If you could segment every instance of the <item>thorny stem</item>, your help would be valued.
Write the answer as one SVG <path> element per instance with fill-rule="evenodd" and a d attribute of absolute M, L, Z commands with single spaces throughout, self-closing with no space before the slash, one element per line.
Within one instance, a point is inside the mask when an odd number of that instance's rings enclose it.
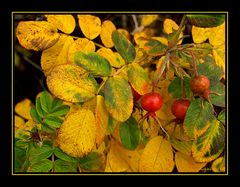
<path fill-rule="evenodd" d="M 194 69 L 194 77 L 197 77 L 198 75 L 198 74 L 196 66 L 195 57 L 191 51 L 192 60 L 192 64 Z"/>
<path fill-rule="evenodd" d="M 169 138 L 170 138 L 169 134 L 168 134 L 164 128 L 163 128 L 159 119 L 157 118 L 159 117 L 153 116 L 154 120 L 157 122 L 161 129 L 167 136 Z"/>
<path fill-rule="evenodd" d="M 160 69 L 160 71 L 157 77 L 153 82 L 152 84 L 153 88 L 152 87 L 152 92 L 154 92 L 154 90 L 157 85 L 157 84 L 159 81 L 166 67 L 167 62 L 169 62 L 170 53 L 166 53 L 165 59 L 164 59 Z"/>

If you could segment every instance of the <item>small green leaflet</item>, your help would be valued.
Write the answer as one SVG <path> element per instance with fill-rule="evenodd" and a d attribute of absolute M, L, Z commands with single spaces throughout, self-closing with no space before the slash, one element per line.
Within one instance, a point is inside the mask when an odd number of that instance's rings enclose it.
<path fill-rule="evenodd" d="M 67 161 L 65 162 L 77 163 L 78 161 L 79 160 L 75 158 L 70 156 L 65 153 L 60 149 L 59 148 L 55 148 L 54 151 L 55 156 L 62 160 Z"/>
<path fill-rule="evenodd" d="M 124 35 L 117 31 L 113 31 L 112 34 L 112 38 L 114 45 L 114 46 L 117 51 L 127 63 L 129 63 L 133 62 L 136 56 L 136 51 L 134 46 L 133 45 Z"/>
<path fill-rule="evenodd" d="M 177 77 L 169 84 L 168 91 L 174 98 L 181 98 L 182 96 L 181 79 L 182 78 Z M 190 78 L 186 77 L 184 77 L 184 90 L 186 97 L 190 99 L 192 96 L 192 92 L 190 86 Z"/>
<path fill-rule="evenodd" d="M 211 103 L 216 106 L 223 107 L 225 107 L 225 85 L 223 83 L 219 82 L 218 83 L 211 87 L 210 86 L 210 91 L 212 92 L 214 92 L 209 95 Z"/>
<path fill-rule="evenodd" d="M 47 159 L 41 159 L 43 160 L 38 160 L 40 161 L 36 162 L 32 165 L 31 165 L 29 170 L 27 171 L 32 172 L 49 172 L 53 167 L 53 162 Z"/>
<path fill-rule="evenodd" d="M 52 97 L 50 93 L 46 91 L 43 91 L 40 96 L 40 101 L 42 110 L 46 113 L 49 113 L 52 103 Z"/>
<path fill-rule="evenodd" d="M 37 112 L 36 107 L 35 106 L 31 108 L 30 113 L 31 116 L 33 120 L 39 123 L 41 123 L 41 119 Z"/>
<path fill-rule="evenodd" d="M 102 157 L 99 153 L 95 152 L 91 152 L 90 154 L 83 158 L 82 158 L 79 160 L 80 166 L 82 169 L 90 170 L 94 170 L 98 169 L 102 166 L 103 162 L 103 158 Z"/>
<path fill-rule="evenodd" d="M 204 100 L 204 101 L 199 98 L 191 102 L 191 103 L 188 108 L 184 121 L 184 127 L 185 131 L 190 138 L 196 138 L 204 134 L 209 127 L 209 123 L 208 122 L 213 120 L 215 118 L 213 112 L 213 110 L 211 106 L 208 102 Z"/>
<path fill-rule="evenodd" d="M 15 146 L 15 163 L 14 161 L 15 167 L 15 172 L 21 172 L 22 166 L 24 162 L 26 159 L 26 150 L 23 149 L 19 147 Z"/>
<path fill-rule="evenodd" d="M 147 54 L 151 56 L 159 56 L 164 55 L 167 49 L 167 46 L 163 44 L 160 41 L 152 39 L 150 41 L 146 42 L 145 46 L 144 44 L 144 49 Z"/>
<path fill-rule="evenodd" d="M 77 164 L 75 163 L 76 164 L 68 162 L 67 162 L 63 160 L 59 159 L 58 159 L 54 161 L 54 166 L 53 164 L 54 172 L 77 172 Z"/>
<path fill-rule="evenodd" d="M 98 53 L 94 52 L 84 53 L 80 51 L 79 51 L 75 53 L 74 58 L 74 63 L 79 66 L 81 67 L 90 73 L 94 76 L 99 77 L 97 76 L 104 77 L 108 76 L 111 74 L 112 68 L 110 64 L 107 59 L 99 55 Z"/>
<path fill-rule="evenodd" d="M 225 15 L 223 14 L 187 14 L 186 16 L 188 20 L 190 23 L 190 24 L 194 25 L 198 27 L 204 27 L 202 28 L 209 27 L 215 27 L 221 25 L 225 20 Z"/>
<path fill-rule="evenodd" d="M 124 147 L 128 149 L 133 150 L 139 145 L 140 139 L 140 129 L 138 128 L 138 124 L 136 120 L 136 119 L 131 116 L 127 121 L 123 122 L 120 126 L 120 135 L 121 141 Z"/>

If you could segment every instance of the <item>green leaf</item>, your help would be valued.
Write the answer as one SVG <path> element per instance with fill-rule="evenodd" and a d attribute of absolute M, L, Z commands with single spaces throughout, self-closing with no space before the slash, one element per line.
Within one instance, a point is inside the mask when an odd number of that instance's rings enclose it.
<path fill-rule="evenodd" d="M 52 102 L 51 108 L 51 112 L 55 111 L 56 110 L 61 106 L 62 106 L 63 102 L 63 101 L 57 98 L 54 98 Z"/>
<path fill-rule="evenodd" d="M 47 159 L 42 159 L 44 160 L 38 160 L 40 161 L 36 162 L 31 166 L 30 167 L 29 172 L 49 172 L 53 167 L 53 162 Z"/>
<path fill-rule="evenodd" d="M 53 128 L 52 128 L 46 124 L 44 123 L 42 123 L 41 126 L 41 130 L 48 133 L 55 133 L 55 129 Z"/>
<path fill-rule="evenodd" d="M 65 153 L 60 149 L 59 148 L 55 148 L 54 151 L 54 153 L 58 158 L 67 162 L 73 163 L 77 163 L 78 161 L 79 160 L 75 158 L 70 156 Z"/>
<path fill-rule="evenodd" d="M 49 113 L 51 108 L 52 102 L 52 97 L 50 93 L 46 91 L 43 91 L 40 96 L 40 101 L 42 110 L 47 113 Z"/>
<path fill-rule="evenodd" d="M 33 164 L 43 159 L 45 159 L 49 157 L 53 154 L 53 150 L 52 145 L 48 142 L 44 142 L 42 146 L 33 147 L 30 152 L 29 161 L 30 161 L 32 165 Z"/>
<path fill-rule="evenodd" d="M 169 141 L 174 148 L 178 151 L 187 155 L 191 155 L 191 152 L 193 141 L 183 141 L 178 139 L 173 136 L 170 136 Z"/>
<path fill-rule="evenodd" d="M 135 90 L 141 95 L 143 95 L 151 91 L 150 82 L 148 81 L 150 81 L 146 72 L 140 65 L 136 63 L 131 63 L 133 64 L 129 64 L 127 74 L 128 72 L 128 79 L 131 84 L 131 85 L 134 89 Z"/>
<path fill-rule="evenodd" d="M 105 104 L 107 109 L 113 118 L 117 120 L 122 122 L 127 120 L 130 116 L 132 112 L 133 108 L 133 98 L 130 86 L 125 78 L 122 77 L 118 75 L 117 76 L 111 77 L 106 81 L 104 90 Z"/>
<path fill-rule="evenodd" d="M 95 76 L 100 76 L 105 77 L 110 75 L 112 70 L 111 66 L 107 59 L 104 58 L 97 53 L 95 52 L 84 53 L 80 51 L 79 51 L 75 53 L 74 59 L 74 63 L 79 66 L 81 67 L 90 73 L 92 73 L 94 77 Z"/>
<path fill-rule="evenodd" d="M 108 121 L 108 125 L 107 129 L 108 133 L 112 134 L 113 133 L 116 126 L 118 122 L 119 121 L 115 120 L 112 116 L 109 116 Z"/>
<path fill-rule="evenodd" d="M 26 150 L 19 147 L 15 146 L 15 172 L 20 172 L 23 164 L 26 159 Z"/>
<path fill-rule="evenodd" d="M 210 90 L 213 92 L 215 92 L 213 93 L 212 93 L 208 96 L 210 97 L 210 101 L 211 101 L 213 105 L 221 107 L 225 107 L 225 85 L 223 83 L 219 82 L 213 86 L 210 87 Z M 220 94 L 222 95 L 217 95 Z M 215 94 L 214 93 L 217 93 Z"/>
<path fill-rule="evenodd" d="M 36 100 L 36 109 L 38 116 L 42 118 L 47 114 L 42 108 L 40 100 L 40 98 L 39 96 Z"/>
<path fill-rule="evenodd" d="M 41 119 L 37 112 L 36 107 L 35 106 L 31 108 L 30 113 L 31 116 L 33 120 L 39 123 L 41 123 Z"/>
<path fill-rule="evenodd" d="M 225 20 L 225 15 L 223 14 L 189 14 L 185 16 L 187 17 L 187 18 L 190 23 L 190 24 L 194 25 L 198 27 L 204 27 L 202 28 L 209 27 L 215 27 L 221 25 Z"/>
<path fill-rule="evenodd" d="M 53 116 L 63 116 L 67 114 L 69 112 L 70 108 L 70 107 L 66 105 L 62 105 L 58 107 L 53 108 L 55 109 L 53 111 L 52 109 L 50 115 Z"/>
<path fill-rule="evenodd" d="M 203 101 L 199 98 L 191 102 L 191 103 L 188 108 L 184 121 L 184 127 L 185 131 L 190 138 L 196 138 L 204 134 L 209 127 L 209 123 L 206 122 L 212 121 L 215 118 L 213 112 L 213 110 L 211 106 L 207 101 Z M 203 102 L 203 104 L 201 103 L 202 102 Z"/>
<path fill-rule="evenodd" d="M 168 91 L 174 98 L 181 98 L 182 96 L 181 79 L 182 78 L 177 77 L 169 84 Z M 190 86 L 190 78 L 186 77 L 184 77 L 184 91 L 187 99 L 188 98 L 192 98 L 192 92 Z"/>
<path fill-rule="evenodd" d="M 103 162 L 103 158 L 102 157 L 99 153 L 95 152 L 91 152 L 90 154 L 85 157 L 80 159 L 79 164 L 80 162 L 80 167 L 83 169 L 90 170 L 94 170 L 98 169 L 102 166 Z"/>
<path fill-rule="evenodd" d="M 164 55 L 167 49 L 167 46 L 163 44 L 160 41 L 152 39 L 151 40 L 145 43 L 144 48 L 145 51 L 148 55 L 153 56 L 159 56 Z"/>
<path fill-rule="evenodd" d="M 135 47 L 133 45 L 124 35 L 117 31 L 113 31 L 112 34 L 112 38 L 114 45 L 114 46 L 117 51 L 123 58 L 127 63 L 129 63 L 133 62 L 136 56 L 136 54 Z"/>
<path fill-rule="evenodd" d="M 64 116 L 69 112 L 70 108 L 70 107 L 66 105 L 63 105 L 57 108 L 53 111 L 52 110 L 51 115 L 56 116 Z"/>
<path fill-rule="evenodd" d="M 209 78 L 211 85 L 209 86 L 213 86 L 218 83 L 221 78 L 223 74 L 223 70 L 216 64 L 213 58 L 209 56 L 205 56 L 204 61 L 206 62 L 197 65 L 197 70 L 198 74 L 201 74 L 206 76 Z"/>
<path fill-rule="evenodd" d="M 138 128 L 138 124 L 135 118 L 131 116 L 129 119 L 121 124 L 120 127 L 119 132 L 120 130 L 120 135 L 121 141 L 124 147 L 131 150 L 135 149 L 139 144 L 140 140 L 140 129 Z"/>
<path fill-rule="evenodd" d="M 223 152 L 225 145 L 225 130 L 223 125 L 216 119 L 213 120 L 208 122 L 207 121 L 209 127 L 205 133 L 201 136 L 196 139 L 193 144 L 192 150 L 192 154 L 195 160 L 199 162 L 209 162 L 215 159 Z"/>
<path fill-rule="evenodd" d="M 221 111 L 218 116 L 218 120 L 224 124 L 225 124 L 225 109 Z"/>
<path fill-rule="evenodd" d="M 44 121 L 45 124 L 52 128 L 59 128 L 61 125 L 63 121 L 63 120 L 56 116 L 47 116 L 47 117 Z"/>
<path fill-rule="evenodd" d="M 75 163 L 70 163 L 60 159 L 58 159 L 54 161 L 54 167 L 53 165 L 54 171 L 55 172 L 77 172 L 77 167 L 76 163 L 74 164 Z"/>

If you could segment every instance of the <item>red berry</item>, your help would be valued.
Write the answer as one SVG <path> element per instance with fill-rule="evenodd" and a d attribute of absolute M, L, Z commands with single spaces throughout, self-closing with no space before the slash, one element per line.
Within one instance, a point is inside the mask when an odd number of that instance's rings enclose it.
<path fill-rule="evenodd" d="M 132 93 L 134 102 L 138 101 L 140 99 L 141 95 L 131 86 Z"/>
<path fill-rule="evenodd" d="M 144 95 L 143 96 L 141 101 L 141 105 L 143 108 L 145 110 L 149 112 L 154 112 L 158 110 L 162 107 L 163 102 L 162 98 L 160 94 L 153 92 L 149 92 L 151 93 L 148 93 Z"/>
<path fill-rule="evenodd" d="M 194 93 L 201 94 L 206 90 L 208 90 L 210 86 L 210 80 L 208 79 L 209 78 L 203 75 L 200 75 L 194 78 L 190 81 L 190 85 L 191 89 Z"/>
<path fill-rule="evenodd" d="M 186 99 L 177 99 L 179 100 L 175 100 L 172 104 L 171 110 L 173 114 L 177 119 L 184 120 L 187 110 L 190 104 L 190 101 Z"/>
<path fill-rule="evenodd" d="M 205 90 L 203 94 L 203 97 L 208 100 L 209 98 L 209 94 L 210 96 L 211 92 L 210 90 Z"/>

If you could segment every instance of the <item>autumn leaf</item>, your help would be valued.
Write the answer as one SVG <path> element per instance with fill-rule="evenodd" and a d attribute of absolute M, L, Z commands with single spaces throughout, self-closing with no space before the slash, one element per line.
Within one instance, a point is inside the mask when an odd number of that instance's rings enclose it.
<path fill-rule="evenodd" d="M 58 15 L 44 15 L 47 17 L 47 21 L 51 23 L 56 26 L 59 30 L 67 34 L 71 34 L 74 30 L 76 25 L 74 17 L 71 15 L 65 15 L 67 14 L 62 15 L 56 14 Z"/>
<path fill-rule="evenodd" d="M 160 136 L 156 136 L 149 141 L 144 149 L 142 154 L 141 157 L 139 165 L 139 171 L 142 172 L 170 172 L 174 169 L 173 152 L 170 143 L 162 137 Z"/>
<path fill-rule="evenodd" d="M 127 120 L 130 116 L 132 112 L 133 108 L 133 98 L 130 86 L 126 80 L 120 76 L 116 75 L 117 76 L 111 77 L 106 81 L 106 82 L 104 90 L 105 104 L 108 111 L 111 115 L 111 116 L 117 120 L 122 122 Z"/>
<path fill-rule="evenodd" d="M 87 154 L 91 152 L 95 145 L 96 135 L 96 122 L 95 117 L 92 111 L 84 109 L 81 109 L 74 113 L 71 113 L 66 119 L 63 123 L 59 130 L 57 138 L 57 141 L 62 151 L 74 157 L 82 157 Z"/>
<path fill-rule="evenodd" d="M 217 158 L 217 159 L 213 161 L 211 168 L 213 172 L 217 173 L 221 172 L 225 172 L 225 157 L 221 157 Z"/>
<path fill-rule="evenodd" d="M 86 39 L 88 38 L 79 38 L 73 42 L 69 48 L 68 57 L 68 61 L 73 63 L 74 61 L 74 57 L 75 53 L 79 51 L 84 52 L 94 52 L 96 48 L 94 42 L 91 42 L 93 41 Z"/>
<path fill-rule="evenodd" d="M 100 95 L 98 95 L 97 98 L 97 103 L 95 111 L 96 123 L 97 132 L 96 141 L 97 145 L 100 145 L 103 141 L 107 133 L 108 121 L 109 115 L 104 102 L 104 97 Z"/>
<path fill-rule="evenodd" d="M 16 114 L 17 114 L 25 119 L 29 120 L 33 118 L 31 117 L 30 112 L 32 105 L 33 107 L 32 101 L 27 98 L 26 98 L 22 100 L 15 105 L 15 110 Z"/>
<path fill-rule="evenodd" d="M 133 63 L 128 65 L 128 79 L 131 84 L 131 85 L 134 89 L 135 90 L 141 95 L 143 95 L 150 92 L 151 90 L 151 86 L 150 81 L 147 74 L 143 68 L 138 64 L 137 63 Z"/>
<path fill-rule="evenodd" d="M 210 33 L 210 29 L 208 28 L 204 28 L 193 26 L 192 27 L 192 36 L 194 43 L 202 43 L 208 39 Z"/>
<path fill-rule="evenodd" d="M 215 120 L 208 122 L 208 125 L 209 127 L 205 133 L 201 136 L 196 139 L 193 144 L 192 150 L 192 154 L 194 159 L 199 162 L 209 162 L 215 159 L 223 152 L 225 145 L 225 130 L 223 125 L 217 119 L 213 119 Z"/>
<path fill-rule="evenodd" d="M 57 32 L 57 28 L 52 24 L 48 22 L 44 21 L 21 21 L 23 22 L 19 22 L 19 23 L 16 30 L 16 35 L 18 39 L 20 44 L 25 48 L 29 50 L 41 51 L 46 49 L 54 45 L 58 40 L 60 36 L 61 35 Z"/>
<path fill-rule="evenodd" d="M 161 42 L 157 40 L 152 39 L 150 40 L 149 41 L 145 43 L 144 48 L 145 51 L 148 55 L 153 56 L 160 56 L 164 55 L 167 49 L 167 46 L 162 43 Z"/>
<path fill-rule="evenodd" d="M 97 53 L 100 55 L 108 60 L 108 61 L 111 65 L 113 67 L 119 68 L 123 66 L 124 64 L 125 66 L 125 61 L 123 59 L 120 55 L 119 53 L 115 52 L 114 52 L 110 49 L 103 47 L 99 49 L 98 48 Z"/>
<path fill-rule="evenodd" d="M 145 43 L 148 41 L 149 37 L 143 32 L 136 32 L 134 35 L 134 40 L 137 45 L 142 48 L 143 48 Z"/>
<path fill-rule="evenodd" d="M 114 46 L 114 44 L 112 40 L 112 32 L 116 30 L 116 28 L 112 21 L 108 20 L 107 20 L 103 22 L 102 25 L 100 36 L 101 40 L 105 47 L 106 47 L 110 48 Z"/>
<path fill-rule="evenodd" d="M 79 25 L 81 29 L 82 33 L 83 31 L 84 36 L 92 40 L 93 39 L 97 37 L 101 32 L 101 21 L 98 17 L 90 15 L 78 15 L 78 19 Z"/>
<path fill-rule="evenodd" d="M 148 26 L 158 19 L 159 16 L 157 15 L 142 15 L 141 18 L 141 26 L 145 27 Z"/>
<path fill-rule="evenodd" d="M 70 36 L 65 35 L 61 35 L 59 39 L 55 45 L 43 51 L 41 57 L 41 66 L 44 72 L 45 76 L 48 76 L 54 67 L 58 65 L 67 63 L 68 61 L 68 54 L 70 46 L 72 45 L 74 41 L 72 37 Z"/>
<path fill-rule="evenodd" d="M 94 78 L 90 76 L 88 72 L 87 72 L 83 69 L 75 65 L 71 64 L 63 64 L 65 65 L 60 65 L 54 68 L 51 73 L 47 78 L 47 83 L 48 87 L 52 94 L 65 101 L 73 102 L 74 103 L 86 101 L 94 97 L 98 87 L 98 85 Z"/>
<path fill-rule="evenodd" d="M 180 152 L 177 152 L 175 155 L 175 161 L 177 169 L 180 172 L 199 172 L 199 170 L 200 170 L 208 163 L 200 163 L 196 162 L 193 158 L 184 154 Z"/>
<path fill-rule="evenodd" d="M 121 28 L 118 28 L 117 31 L 123 35 L 129 40 L 131 39 L 129 32 L 125 29 Z"/>

